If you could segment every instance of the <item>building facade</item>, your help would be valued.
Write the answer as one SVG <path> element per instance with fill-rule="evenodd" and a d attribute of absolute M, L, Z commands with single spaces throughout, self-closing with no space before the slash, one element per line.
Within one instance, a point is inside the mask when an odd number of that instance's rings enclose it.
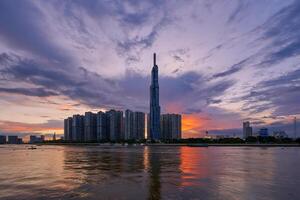
<path fill-rule="evenodd" d="M 145 113 L 141 112 L 134 112 L 133 119 L 134 120 L 133 127 L 133 138 L 138 140 L 142 140 L 145 139 Z"/>
<path fill-rule="evenodd" d="M 109 128 L 108 130 L 109 140 L 113 141 L 117 141 L 124 140 L 124 131 L 123 126 L 124 128 L 123 122 L 124 124 L 123 116 L 123 112 L 121 111 L 111 110 L 107 112 L 109 120 Z"/>
<path fill-rule="evenodd" d="M 20 140 L 19 140 L 18 136 L 8 136 L 8 144 L 19 144 Z"/>
<path fill-rule="evenodd" d="M 66 118 L 68 119 L 64 119 L 64 140 L 68 141 L 72 141 L 73 138 L 72 129 L 73 118 L 71 117 Z"/>
<path fill-rule="evenodd" d="M 85 141 L 84 140 L 84 116 L 80 115 L 73 115 L 72 126 L 72 141 L 79 142 Z"/>
<path fill-rule="evenodd" d="M 45 141 L 45 136 L 43 135 L 38 136 L 34 135 L 30 135 L 30 138 L 29 143 L 33 144 L 34 143 L 40 143 Z"/>
<path fill-rule="evenodd" d="M 84 141 L 87 142 L 96 141 L 97 139 L 97 129 L 96 131 L 97 125 L 97 115 L 91 112 L 86 112 L 84 118 Z"/>
<path fill-rule="evenodd" d="M 109 138 L 109 119 L 108 114 L 100 111 L 100 112 L 97 113 L 97 119 L 96 125 L 97 125 L 96 129 L 97 133 L 97 141 L 107 141 Z"/>
<path fill-rule="evenodd" d="M 161 116 L 160 122 L 161 132 L 161 137 L 160 139 L 164 140 L 177 139 L 181 139 L 181 115 L 177 114 L 164 114 L 162 115 Z"/>
<path fill-rule="evenodd" d="M 6 142 L 6 136 L 4 135 L 0 135 L 0 144 L 5 144 Z"/>
<path fill-rule="evenodd" d="M 156 55 L 154 52 L 154 56 L 153 59 L 154 65 L 151 72 L 151 76 L 150 95 L 150 117 L 149 121 L 150 125 L 149 124 L 150 132 L 150 139 L 153 140 L 159 140 L 160 138 L 160 113 L 159 96 L 159 92 L 158 73 L 158 67 L 156 64 Z"/>
<path fill-rule="evenodd" d="M 124 127 L 125 129 L 124 136 L 125 140 L 129 140 L 134 138 L 132 138 L 133 126 L 133 112 L 130 110 L 126 110 L 125 113 Z"/>
<path fill-rule="evenodd" d="M 251 125 L 250 127 L 250 122 L 248 121 L 244 122 L 243 123 L 243 137 L 245 138 L 253 136 L 253 131 Z"/>
<path fill-rule="evenodd" d="M 125 113 L 125 124 L 124 122 L 125 128 L 125 135 L 124 133 L 125 140 L 141 140 L 145 139 L 145 113 L 141 112 L 135 112 L 128 110 L 126 110 Z"/>
<path fill-rule="evenodd" d="M 262 137 L 268 137 L 269 136 L 268 132 L 268 128 L 261 128 L 259 131 L 259 136 Z"/>

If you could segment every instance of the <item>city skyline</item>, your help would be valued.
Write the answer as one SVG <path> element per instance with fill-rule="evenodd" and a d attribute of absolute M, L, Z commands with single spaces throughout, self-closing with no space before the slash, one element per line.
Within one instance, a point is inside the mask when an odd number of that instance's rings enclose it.
<path fill-rule="evenodd" d="M 112 109 L 123 110 L 127 109 L 147 112 L 149 105 L 149 84 L 151 80 L 149 75 L 152 51 L 159 55 L 160 90 L 160 103 L 163 113 L 182 113 L 182 137 L 197 137 L 205 135 L 206 131 L 216 134 L 225 134 L 234 133 L 243 136 L 242 122 L 250 121 L 254 133 L 263 127 L 278 130 L 286 130 L 290 137 L 294 136 L 294 117 L 300 118 L 299 88 L 300 66 L 299 61 L 300 47 L 299 43 L 300 3 L 292 0 L 268 2 L 232 1 L 228 2 L 204 1 L 179 2 L 141 1 L 107 2 L 95 1 L 91 3 L 84 1 L 61 1 L 59 5 L 51 1 L 10 1 L 2 0 L 0 4 L 0 111 L 0 134 L 11 135 L 16 134 L 20 136 L 36 134 L 63 134 L 63 119 L 75 113 L 83 113 L 87 111 L 106 111 Z"/>
<path fill-rule="evenodd" d="M 156 63 L 156 52 L 153 55 L 153 66 L 151 72 L 151 81 L 149 89 L 149 112 L 147 113 L 126 109 L 125 112 L 112 109 L 105 112 L 100 111 L 96 113 L 86 111 L 84 115 L 75 114 L 71 117 L 64 119 L 64 136 L 62 140 L 64 142 L 115 142 L 130 141 L 141 142 L 150 141 L 152 142 L 165 141 L 163 142 L 182 139 L 182 132 L 181 115 L 177 114 L 171 114 L 169 113 L 161 115 L 159 100 L 159 79 L 158 66 Z M 34 141 L 37 139 L 33 136 L 30 136 L 30 141 Z M 55 136 L 54 132 L 53 139 Z"/>

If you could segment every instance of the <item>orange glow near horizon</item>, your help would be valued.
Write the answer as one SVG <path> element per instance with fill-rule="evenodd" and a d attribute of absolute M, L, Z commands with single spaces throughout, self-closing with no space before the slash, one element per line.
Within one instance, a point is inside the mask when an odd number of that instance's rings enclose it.
<path fill-rule="evenodd" d="M 42 125 L 44 124 L 30 124 L 19 122 L 13 122 L 5 121 L 1 121 L 0 123 L 0 127 L 1 131 L 6 132 L 11 132 L 16 133 L 21 132 L 19 133 L 32 132 L 43 132 L 47 133 L 52 132 L 59 132 L 57 133 L 63 132 L 63 131 L 62 127 L 47 127 Z"/>
<path fill-rule="evenodd" d="M 201 131 L 205 122 L 204 121 L 199 115 L 195 114 L 186 114 L 182 115 L 182 132 L 183 138 L 192 137 L 198 137 L 202 134 Z"/>

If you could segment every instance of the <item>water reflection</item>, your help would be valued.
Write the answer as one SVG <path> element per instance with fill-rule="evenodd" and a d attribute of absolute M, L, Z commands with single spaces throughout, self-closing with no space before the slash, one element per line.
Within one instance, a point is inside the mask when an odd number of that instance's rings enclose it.
<path fill-rule="evenodd" d="M 149 162 L 144 162 L 148 164 L 145 166 L 149 175 L 149 190 L 148 199 L 160 199 L 161 195 L 161 179 L 160 175 L 161 171 L 161 155 L 159 152 L 155 152 L 155 150 L 154 148 L 146 147 L 144 149 L 144 160 L 146 160 Z"/>
<path fill-rule="evenodd" d="M 22 145 L 17 147 L 6 146 L 1 148 L 0 161 L 0 199 L 10 200 L 21 199 L 132 199 L 264 199 L 297 199 L 300 193 L 297 187 L 300 183 L 300 175 L 297 168 L 300 164 L 299 158 L 300 152 L 298 148 L 269 148 L 265 149 L 257 148 L 227 148 L 164 147 L 110 147 L 88 146 L 42 146 L 35 150 L 29 150 Z"/>
<path fill-rule="evenodd" d="M 182 173 L 182 180 L 181 185 L 184 186 L 202 186 L 205 184 L 204 183 L 200 181 L 206 181 L 209 175 L 209 167 L 208 169 L 209 161 L 208 156 L 206 148 L 194 148 L 184 147 L 180 149 L 180 158 L 181 160 L 180 165 L 180 169 Z M 194 181 L 197 180 L 199 181 Z"/>

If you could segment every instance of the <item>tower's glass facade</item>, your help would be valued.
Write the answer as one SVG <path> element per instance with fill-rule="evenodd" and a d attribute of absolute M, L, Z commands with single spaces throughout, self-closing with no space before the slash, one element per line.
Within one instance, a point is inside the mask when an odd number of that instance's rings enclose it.
<path fill-rule="evenodd" d="M 154 52 L 154 58 L 153 56 L 154 64 L 151 74 L 150 96 L 150 139 L 155 140 L 159 140 L 160 138 L 160 115 L 159 96 L 159 92 L 158 73 L 158 67 L 156 64 L 156 55 Z"/>

